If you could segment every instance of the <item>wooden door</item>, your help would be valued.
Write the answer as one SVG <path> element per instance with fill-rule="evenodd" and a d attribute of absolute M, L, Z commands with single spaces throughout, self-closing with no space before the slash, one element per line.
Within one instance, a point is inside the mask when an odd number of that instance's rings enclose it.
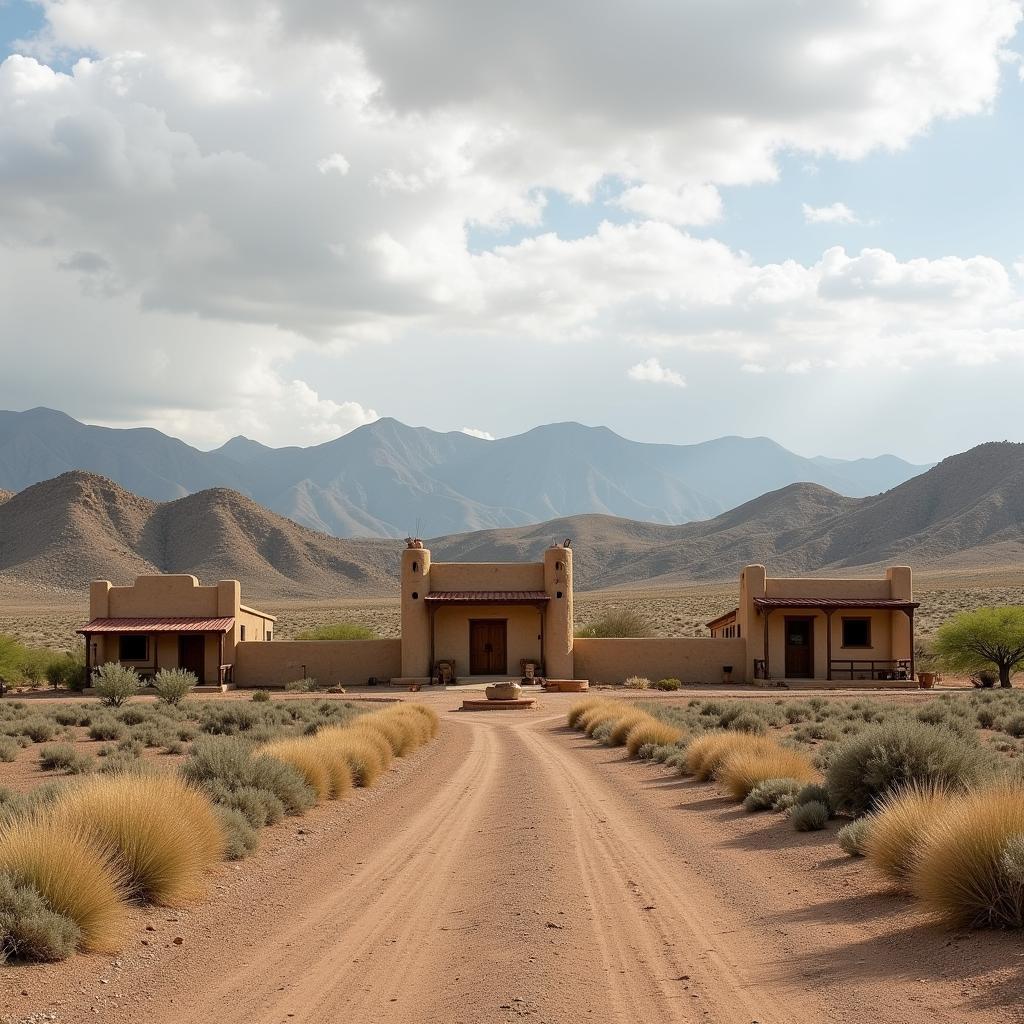
<path fill-rule="evenodd" d="M 814 620 L 810 618 L 785 617 L 785 677 L 795 679 L 809 679 L 814 677 L 814 645 L 813 640 Z"/>
<path fill-rule="evenodd" d="M 503 620 L 470 620 L 470 675 L 502 675 L 507 673 L 507 622 Z"/>
<path fill-rule="evenodd" d="M 190 671 L 195 675 L 199 683 L 203 683 L 205 674 L 205 636 L 201 634 L 181 634 L 179 638 L 179 654 L 178 663 L 180 668 Z"/>

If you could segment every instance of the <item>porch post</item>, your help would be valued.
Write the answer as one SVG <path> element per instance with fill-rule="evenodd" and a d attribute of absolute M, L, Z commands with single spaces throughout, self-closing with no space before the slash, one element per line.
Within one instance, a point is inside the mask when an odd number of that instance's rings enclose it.
<path fill-rule="evenodd" d="M 766 681 L 771 679 L 770 666 L 769 641 L 769 617 L 771 610 L 770 608 L 764 608 L 763 612 L 764 622 L 764 672 Z"/>
<path fill-rule="evenodd" d="M 540 617 L 540 673 L 543 677 L 546 672 L 545 652 L 544 631 L 546 608 L 546 603 L 542 603 L 538 602 L 538 609 Z"/>
<path fill-rule="evenodd" d="M 435 617 L 436 611 L 434 606 L 431 602 L 428 606 L 429 632 L 429 651 L 428 678 L 432 683 L 433 679 L 433 670 L 435 662 Z"/>
<path fill-rule="evenodd" d="M 829 608 L 826 612 L 826 626 L 827 634 L 826 638 L 827 660 L 827 672 L 826 677 L 827 681 L 832 681 L 832 624 L 833 610 Z"/>
<path fill-rule="evenodd" d="M 90 684 L 91 670 L 91 634 L 86 633 L 84 636 L 85 642 L 85 685 L 87 688 Z"/>
<path fill-rule="evenodd" d="M 910 680 L 914 681 L 916 674 L 915 643 L 914 612 L 913 606 L 905 610 L 909 618 L 910 648 Z"/>
<path fill-rule="evenodd" d="M 224 641 L 225 635 L 223 631 L 218 634 L 218 657 L 217 680 L 218 683 L 223 682 L 224 647 Z"/>

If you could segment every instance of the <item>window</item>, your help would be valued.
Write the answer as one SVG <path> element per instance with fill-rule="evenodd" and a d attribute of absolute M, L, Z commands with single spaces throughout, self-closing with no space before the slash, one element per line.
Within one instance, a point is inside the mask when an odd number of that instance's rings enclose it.
<path fill-rule="evenodd" d="M 273 634 L 272 630 L 268 629 L 266 632 L 266 640 L 270 642 L 273 638 Z"/>
<path fill-rule="evenodd" d="M 563 591 L 557 591 L 556 594 L 556 599 L 562 599 L 563 595 Z"/>
<path fill-rule="evenodd" d="M 417 573 L 418 571 L 418 562 L 414 561 L 413 560 L 411 568 L 413 573 Z"/>
<path fill-rule="evenodd" d="M 871 647 L 871 618 L 842 618 L 842 647 L 847 648 L 866 648 Z"/>
<path fill-rule="evenodd" d="M 246 639 L 246 628 L 245 624 L 240 624 L 240 640 L 244 642 Z"/>
<path fill-rule="evenodd" d="M 119 661 L 128 662 L 134 661 L 140 662 L 148 660 L 148 639 L 147 635 L 129 634 L 122 634 L 119 638 Z"/>
<path fill-rule="evenodd" d="M 563 567 L 563 565 L 561 561 L 556 561 L 555 564 L 555 570 L 557 571 L 561 571 Z"/>
<path fill-rule="evenodd" d="M 417 600 L 418 598 L 418 592 L 412 592 L 411 596 L 413 600 Z"/>

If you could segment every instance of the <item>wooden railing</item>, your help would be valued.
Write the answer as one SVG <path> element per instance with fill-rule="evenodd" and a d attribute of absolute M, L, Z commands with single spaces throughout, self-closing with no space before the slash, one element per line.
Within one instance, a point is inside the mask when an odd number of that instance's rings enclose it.
<path fill-rule="evenodd" d="M 833 659 L 831 663 L 831 679 L 843 678 L 851 680 L 861 679 L 884 680 L 909 680 L 911 676 L 911 663 L 909 659 L 891 660 L 857 659 Z"/>

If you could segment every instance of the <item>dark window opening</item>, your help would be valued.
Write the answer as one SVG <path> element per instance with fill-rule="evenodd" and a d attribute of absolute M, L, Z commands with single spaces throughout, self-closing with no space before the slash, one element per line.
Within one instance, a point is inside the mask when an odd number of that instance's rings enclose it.
<path fill-rule="evenodd" d="M 557 571 L 561 571 L 563 567 L 562 562 L 558 561 L 556 561 L 555 566 L 555 570 Z"/>
<path fill-rule="evenodd" d="M 119 638 L 119 661 L 146 661 L 148 657 L 148 635 L 123 634 Z"/>
<path fill-rule="evenodd" d="M 557 591 L 556 594 L 556 599 L 560 599 L 563 597 L 563 593 L 561 591 Z"/>
<path fill-rule="evenodd" d="M 864 648 L 871 647 L 871 618 L 843 618 L 842 623 L 842 646 Z"/>
<path fill-rule="evenodd" d="M 240 627 L 240 640 L 244 642 L 246 639 L 246 627 L 243 623 Z"/>
<path fill-rule="evenodd" d="M 414 573 L 418 572 L 418 562 L 414 561 L 412 564 L 412 572 Z"/>
<path fill-rule="evenodd" d="M 273 634 L 272 630 L 267 630 L 266 635 L 266 640 L 270 642 L 273 638 Z"/>
<path fill-rule="evenodd" d="M 413 592 L 411 596 L 414 600 L 418 599 L 418 592 Z"/>

